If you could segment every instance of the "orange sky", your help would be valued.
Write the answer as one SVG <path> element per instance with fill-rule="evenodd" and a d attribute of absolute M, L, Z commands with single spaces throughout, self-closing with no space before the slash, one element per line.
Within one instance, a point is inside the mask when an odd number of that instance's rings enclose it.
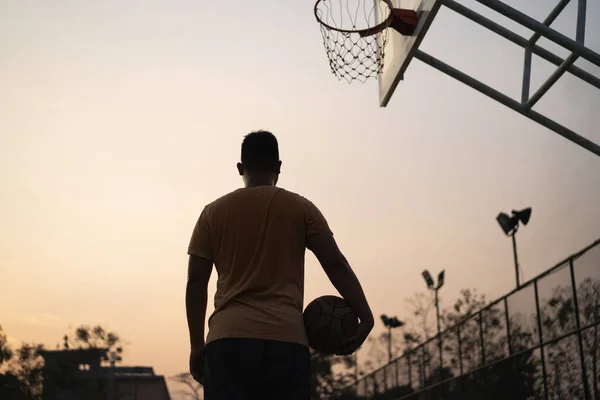
<path fill-rule="evenodd" d="M 463 287 L 475 287 L 493 299 L 514 287 L 511 245 L 494 221 L 498 212 L 533 206 L 532 222 L 518 234 L 521 263 L 527 280 L 600 236 L 600 159 L 415 60 L 386 110 L 379 108 L 375 81 L 364 85 L 339 83 L 330 73 L 310 4 L 269 1 L 246 3 L 171 1 L 99 2 L 57 1 L 0 1 L 0 257 L 0 323 L 16 345 L 24 339 L 54 346 L 71 325 L 99 323 L 121 334 L 129 342 L 124 363 L 154 366 L 158 373 L 170 375 L 186 370 L 188 342 L 184 310 L 187 243 L 197 216 L 206 203 L 242 184 L 235 171 L 242 135 L 257 128 L 271 129 L 279 138 L 283 168 L 279 185 L 307 196 L 322 209 L 365 288 L 375 312 L 403 316 L 405 298 L 424 288 L 420 271 L 446 269 L 447 284 L 441 295 L 448 305 Z M 441 13 L 423 48 L 514 95 L 519 95 L 522 51 L 447 13 Z M 564 78 L 539 105 L 540 109 L 598 142 L 600 93 L 572 78 Z M 334 291 L 311 254 L 307 263 L 306 300 Z M 599 51 L 598 30 L 590 22 L 587 45 Z M 540 18 L 552 7 L 542 0 L 527 11 Z M 570 35 L 571 5 L 556 27 Z M 536 60 L 536 85 L 552 71 Z M 600 5 L 589 4 L 589 21 L 600 19 Z"/>

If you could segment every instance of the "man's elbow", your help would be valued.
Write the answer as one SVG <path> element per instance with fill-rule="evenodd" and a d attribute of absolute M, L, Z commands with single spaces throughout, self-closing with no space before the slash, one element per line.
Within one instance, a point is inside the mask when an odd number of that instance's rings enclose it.
<path fill-rule="evenodd" d="M 336 256 L 329 257 L 321 262 L 322 267 L 326 273 L 342 273 L 347 272 L 351 270 L 350 266 L 347 260 L 340 251 Z"/>

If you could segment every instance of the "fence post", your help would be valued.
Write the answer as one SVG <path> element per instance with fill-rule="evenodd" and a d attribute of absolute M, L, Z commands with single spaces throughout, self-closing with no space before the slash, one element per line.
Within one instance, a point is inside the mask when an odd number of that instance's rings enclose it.
<path fill-rule="evenodd" d="M 508 345 L 509 357 L 513 354 L 512 343 L 510 328 L 510 321 L 508 307 L 507 297 L 505 297 L 504 300 L 505 315 L 506 323 L 507 339 Z"/>
<path fill-rule="evenodd" d="M 516 375 L 514 365 L 514 363 L 512 359 L 510 359 L 513 353 L 512 342 L 510 327 L 510 318 L 508 308 L 508 300 L 507 302 L 508 297 L 505 297 L 503 302 L 504 304 L 505 311 L 506 327 L 507 341 L 509 354 L 510 363 L 510 369 L 514 378 Z"/>
<path fill-rule="evenodd" d="M 588 383 L 584 352 L 579 309 L 574 269 L 573 259 L 571 258 L 569 261 L 569 266 L 571 282 L 573 294 L 573 300 L 575 312 L 575 319 L 577 334 L 578 344 L 580 356 L 581 368 L 584 391 L 585 399 L 591 399 L 591 395 Z M 593 379 L 597 379 L 594 376 Z"/>
<path fill-rule="evenodd" d="M 406 353 L 407 357 L 408 369 L 408 373 L 409 381 L 408 379 L 409 385 L 409 386 L 412 390 L 412 376 L 411 363 L 411 359 L 410 354 L 411 356 L 411 352 L 410 350 Z"/>
<path fill-rule="evenodd" d="M 461 396 L 463 396 L 463 390 L 464 392 L 463 385 L 464 380 L 463 377 L 463 370 L 462 349 L 462 343 L 460 331 L 460 327 L 461 327 L 460 323 L 458 324 L 457 325 L 457 329 L 458 351 L 459 367 L 460 375 L 460 381 L 459 383 Z"/>
<path fill-rule="evenodd" d="M 479 329 L 480 333 L 481 355 L 481 363 L 482 369 L 481 371 L 483 375 L 483 390 L 487 397 L 487 378 L 486 380 L 487 375 L 485 367 L 486 363 L 484 334 L 483 325 L 483 309 L 479 313 Z"/>
<path fill-rule="evenodd" d="M 542 371 L 544 392 L 544 398 L 548 400 L 548 390 L 546 368 L 543 341 L 542 326 L 540 309 L 539 304 L 538 279 L 535 279 L 534 283 L 534 287 L 535 301 L 537 322 L 538 330 L 538 334 L 540 350 L 542 367 Z"/>

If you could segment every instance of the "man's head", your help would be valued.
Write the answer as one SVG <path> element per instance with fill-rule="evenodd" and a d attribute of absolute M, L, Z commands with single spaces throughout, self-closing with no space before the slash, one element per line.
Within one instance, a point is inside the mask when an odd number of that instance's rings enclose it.
<path fill-rule="evenodd" d="M 260 130 L 251 133 L 245 136 L 241 148 L 241 162 L 237 164 L 239 174 L 243 176 L 246 185 L 276 185 L 281 166 L 281 162 L 279 159 L 278 143 L 276 138 L 271 132 Z"/>

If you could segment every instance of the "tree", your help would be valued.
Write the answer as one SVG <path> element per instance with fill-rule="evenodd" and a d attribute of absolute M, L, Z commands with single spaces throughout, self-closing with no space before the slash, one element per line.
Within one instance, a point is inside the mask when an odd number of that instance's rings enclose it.
<path fill-rule="evenodd" d="M 408 309 L 407 318 L 401 320 L 406 324 L 397 332 L 393 330 L 392 335 L 392 359 L 400 357 L 405 350 L 415 346 L 425 341 L 434 335 L 434 331 L 436 324 L 435 319 L 435 309 L 434 298 L 431 292 L 419 292 L 405 299 Z M 382 332 L 376 336 L 370 336 L 367 340 L 365 345 L 366 355 L 365 359 L 361 361 L 360 369 L 361 375 L 367 374 L 386 364 L 388 360 L 388 336 L 387 332 Z"/>
<path fill-rule="evenodd" d="M 36 400 L 41 399 L 42 393 L 42 371 L 43 361 L 39 355 L 39 351 L 43 349 L 42 345 L 24 343 L 14 352 L 8 344 L 7 336 L 0 325 L 0 368 L 6 369 L 6 375 L 0 375 L 0 383 L 5 382 L 15 382 L 15 387 L 3 391 L 2 384 L 0 384 L 0 394 L 5 395 L 10 398 L 16 398 L 26 400 Z"/>
<path fill-rule="evenodd" d="M 29 343 L 24 343 L 15 351 L 15 355 L 12 360 L 9 367 L 9 372 L 18 379 L 22 398 L 26 400 L 42 400 L 43 380 L 42 372 L 43 366 L 43 359 L 39 353 L 45 348 L 41 344 Z"/>
<path fill-rule="evenodd" d="M 388 332 L 382 332 L 376 336 L 370 336 L 365 343 L 366 357 L 360 366 L 360 376 L 371 372 L 388 362 Z M 400 356 L 405 346 L 399 338 L 398 334 L 393 331 L 392 338 L 392 358 L 396 358 Z"/>
<path fill-rule="evenodd" d="M 0 370 L 2 369 L 3 365 L 11 360 L 13 356 L 13 352 L 8 343 L 8 339 L 2 328 L 0 324 Z"/>
<path fill-rule="evenodd" d="M 480 295 L 474 290 L 465 289 L 460 292 L 460 296 L 451 308 L 442 312 L 442 324 L 449 329 L 443 338 L 444 379 L 454 376 L 460 376 L 461 370 L 464 375 L 459 380 L 460 384 L 452 393 L 444 394 L 449 398 L 460 398 L 469 399 L 484 398 L 488 399 L 527 398 L 536 394 L 535 389 L 537 362 L 533 356 L 533 351 L 527 351 L 515 358 L 507 359 L 509 347 L 513 347 L 513 353 L 531 348 L 533 341 L 532 333 L 524 330 L 515 318 L 510 318 L 510 346 L 504 310 L 502 306 L 495 305 L 489 306 L 484 295 Z M 441 376 L 438 362 L 436 376 L 438 383 Z M 494 364 L 482 370 L 481 366 Z M 466 373 L 477 369 L 476 373 Z"/>
<path fill-rule="evenodd" d="M 478 294 L 476 290 L 467 289 L 460 291 L 460 296 L 450 309 L 441 310 L 441 324 L 443 330 L 449 329 L 442 335 L 443 365 L 440 365 L 439 350 L 436 327 L 434 298 L 428 293 L 419 293 L 406 301 L 411 309 L 403 335 L 395 335 L 394 349 L 399 353 L 402 348 L 405 354 L 410 354 L 413 387 L 434 387 L 427 392 L 431 398 L 442 398 L 441 388 L 435 385 L 444 380 L 464 374 L 453 389 L 445 389 L 443 395 L 445 399 L 469 399 L 486 398 L 493 399 L 516 398 L 526 398 L 535 394 L 536 370 L 537 366 L 533 351 L 525 352 L 519 356 L 504 362 L 499 362 L 481 372 L 468 374 L 468 372 L 481 368 L 483 364 L 504 359 L 508 356 L 508 341 L 504 309 L 498 306 L 491 306 L 480 313 L 488 304 L 485 296 Z M 523 328 L 515 318 L 511 318 L 511 343 L 513 349 L 526 350 L 533 345 L 532 333 Z M 383 354 L 388 342 L 379 338 L 373 338 L 370 343 L 375 349 L 371 349 L 371 354 Z M 404 381 L 408 383 L 408 375 Z"/>
<path fill-rule="evenodd" d="M 600 398 L 600 391 L 598 385 L 600 378 L 598 364 L 600 356 L 600 335 L 598 323 L 600 319 L 600 280 L 588 278 L 581 282 L 577 289 L 577 294 L 580 316 L 580 327 L 595 325 L 582 332 L 584 361 L 588 378 L 588 385 L 593 398 Z M 547 347 L 547 370 L 549 391 L 558 396 L 580 398 L 584 398 L 584 393 L 579 346 L 576 336 L 571 335 Z M 575 308 L 572 287 L 568 286 L 556 286 L 551 297 L 544 303 L 540 309 L 544 339 L 548 340 L 576 331 Z"/>
<path fill-rule="evenodd" d="M 14 352 L 9 345 L 7 337 L 0 325 L 0 399 L 9 399 L 22 397 L 20 394 L 20 385 L 18 380 L 12 373 L 1 373 L 6 372 L 4 367 L 13 359 Z"/>
<path fill-rule="evenodd" d="M 586 356 L 586 363 L 590 366 L 588 374 L 591 378 L 594 397 L 600 400 L 600 389 L 599 385 L 600 379 L 600 369 L 598 364 L 600 357 L 600 327 L 598 324 L 600 321 L 600 280 L 587 278 L 581 284 L 577 290 L 578 296 L 581 322 L 581 326 L 588 326 L 595 324 L 593 327 L 584 331 L 582 336 L 584 344 Z"/>
<path fill-rule="evenodd" d="M 426 292 L 419 292 L 405 300 L 408 306 L 409 311 L 405 331 L 409 336 L 408 341 L 413 344 L 423 342 L 437 334 L 436 329 L 435 299 L 432 291 Z"/>
<path fill-rule="evenodd" d="M 352 371 L 354 365 L 353 356 L 338 356 L 321 354 L 310 349 L 311 395 L 311 400 L 321 400 L 333 398 L 341 393 L 346 393 L 345 388 L 349 386 L 354 380 L 354 373 Z"/>
<path fill-rule="evenodd" d="M 43 358 L 40 354 L 44 349 L 44 345 L 33 343 L 24 343 L 13 352 L 8 345 L 6 336 L 0 326 L 0 367 L 5 363 L 9 373 L 18 379 L 19 385 L 19 399 L 26 400 L 41 400 L 43 388 Z M 66 351 L 72 348 L 108 348 L 109 351 L 105 361 L 109 362 L 113 366 L 122 360 L 121 355 L 123 351 L 122 342 L 118 335 L 113 332 L 106 332 L 101 326 L 90 327 L 83 325 L 75 329 L 72 341 L 67 334 L 63 338 L 63 347 Z"/>
<path fill-rule="evenodd" d="M 68 334 L 63 337 L 63 346 L 65 350 L 73 348 L 109 348 L 104 360 L 112 366 L 122 361 L 123 347 L 123 343 L 120 337 L 114 332 L 107 331 L 99 325 L 92 327 L 85 325 L 81 325 L 75 329 L 70 338 Z"/>
<path fill-rule="evenodd" d="M 171 380 L 181 385 L 186 389 L 177 391 L 182 396 L 187 399 L 196 400 L 203 400 L 203 389 L 201 385 L 194 380 L 190 373 L 181 373 L 174 376 L 170 377 Z"/>

